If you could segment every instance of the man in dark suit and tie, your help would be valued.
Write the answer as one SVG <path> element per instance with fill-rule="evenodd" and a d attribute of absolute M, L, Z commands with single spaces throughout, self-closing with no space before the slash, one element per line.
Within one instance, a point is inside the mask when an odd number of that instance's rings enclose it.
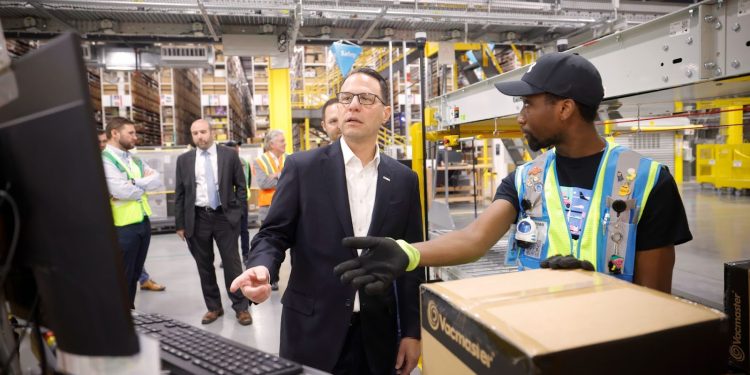
<path fill-rule="evenodd" d="M 242 325 L 252 324 L 252 318 L 248 310 L 248 301 L 239 293 L 229 293 L 230 284 L 242 271 L 238 250 L 238 242 L 242 210 L 246 210 L 246 184 L 241 162 L 237 153 L 226 147 L 215 144 L 209 123 L 200 118 L 191 125 L 191 135 L 196 148 L 179 156 L 176 167 L 175 208 L 175 219 L 176 231 L 180 238 L 187 241 L 188 247 L 195 260 L 199 273 L 203 295 L 208 311 L 202 318 L 202 324 L 209 324 L 223 314 L 220 291 L 216 281 L 213 244 L 215 239 L 224 267 L 224 279 L 226 288 L 238 321 Z"/>
<path fill-rule="evenodd" d="M 337 374 L 408 374 L 416 366 L 420 351 L 419 301 L 418 288 L 424 277 L 424 269 L 418 269 L 401 277 L 381 295 L 371 295 L 344 286 L 333 273 L 333 267 L 343 260 L 357 258 L 358 252 L 342 247 L 342 239 L 353 234 L 423 239 L 417 175 L 395 160 L 378 152 L 377 141 L 378 130 L 390 117 L 391 108 L 386 101 L 388 90 L 385 80 L 374 70 L 365 68 L 355 71 L 346 79 L 338 96 L 343 135 L 342 139 L 328 146 L 290 156 L 282 172 L 268 216 L 252 243 L 252 250 L 247 270 L 233 282 L 231 290 L 241 290 L 245 296 L 257 303 L 265 301 L 272 291 L 268 281 L 277 276 L 287 248 L 291 248 L 292 266 L 288 285 L 282 298 L 283 303 L 279 355 L 309 366 Z"/>

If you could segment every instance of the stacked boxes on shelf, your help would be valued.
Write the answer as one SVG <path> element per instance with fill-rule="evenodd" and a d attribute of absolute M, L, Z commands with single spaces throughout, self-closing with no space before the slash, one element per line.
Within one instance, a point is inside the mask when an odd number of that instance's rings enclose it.
<path fill-rule="evenodd" d="M 100 73 L 98 69 L 94 68 L 87 68 L 87 77 L 92 107 L 94 112 L 94 118 L 98 128 L 102 128 L 102 98 Z"/>
<path fill-rule="evenodd" d="M 238 57 L 230 57 L 227 61 L 227 67 L 228 83 L 227 88 L 229 99 L 229 113 L 230 131 L 229 138 L 235 140 L 244 140 L 250 137 L 251 133 L 247 115 L 245 101 L 249 95 L 248 84 L 243 67 Z"/>
<path fill-rule="evenodd" d="M 32 50 L 37 49 L 38 42 L 34 41 L 25 40 L 17 39 L 6 39 L 5 46 L 11 58 L 17 58 L 24 55 Z"/>
<path fill-rule="evenodd" d="M 160 97 L 161 122 L 162 136 L 162 144 L 167 145 L 174 145 L 176 142 L 175 131 L 175 113 L 174 76 L 173 69 L 166 68 L 168 69 L 162 69 L 159 75 Z"/>
<path fill-rule="evenodd" d="M 175 144 L 182 145 L 189 144 L 191 140 L 190 131 L 190 125 L 196 120 L 201 117 L 201 102 L 200 79 L 200 74 L 198 69 L 172 69 L 173 75 L 174 105 L 175 137 L 174 135 Z"/>
<path fill-rule="evenodd" d="M 327 48 L 324 46 L 305 46 L 304 49 L 303 79 L 304 85 L 304 107 L 311 109 L 319 108 L 330 98 L 328 75 L 328 66 L 326 62 Z"/>
<path fill-rule="evenodd" d="M 105 126 L 108 119 L 118 116 L 128 118 L 136 124 L 138 135 L 138 145 L 150 146 L 161 145 L 160 112 L 159 86 L 152 73 L 138 72 L 107 71 L 102 69 L 100 73 L 102 95 L 101 96 L 103 115 L 103 121 Z"/>
<path fill-rule="evenodd" d="M 217 65 L 214 69 L 204 69 L 202 73 L 201 92 L 201 102 L 203 118 L 209 122 L 216 140 L 221 141 L 228 140 L 229 114 L 226 75 L 226 71 L 222 63 L 221 67 Z"/>
<path fill-rule="evenodd" d="M 119 117 L 131 118 L 131 113 L 132 100 L 130 92 L 130 73 L 119 71 L 108 71 L 100 68 L 101 94 L 103 118 L 103 126 L 110 118 Z"/>
<path fill-rule="evenodd" d="M 454 82 L 454 65 L 444 65 L 443 72 L 440 72 L 440 65 L 438 62 L 438 55 L 436 54 L 432 57 L 428 58 L 427 65 L 427 71 L 428 73 L 426 83 L 427 99 L 435 97 L 454 91 L 456 86 L 456 82 Z"/>
<path fill-rule="evenodd" d="M 215 140 L 222 141 L 229 139 L 229 104 L 226 67 L 226 60 L 220 45 L 215 47 L 216 54 L 214 67 L 201 70 L 201 100 L 202 118 L 208 121 L 214 135 Z"/>
<path fill-rule="evenodd" d="M 132 113 L 131 118 L 136 124 L 138 132 L 138 144 L 146 146 L 160 146 L 162 142 L 160 120 L 160 107 L 159 84 L 152 73 L 137 71 L 131 74 Z"/>
<path fill-rule="evenodd" d="M 504 46 L 497 46 L 494 51 L 496 57 L 502 68 L 504 72 L 508 72 L 523 66 L 523 52 L 519 49 L 515 49 L 515 51 L 512 47 Z"/>
<path fill-rule="evenodd" d="M 269 57 L 252 57 L 253 79 L 252 85 L 253 89 L 254 121 L 256 127 L 260 132 L 256 136 L 262 136 L 269 127 L 269 89 L 268 91 L 269 74 L 268 69 L 269 61 Z"/>

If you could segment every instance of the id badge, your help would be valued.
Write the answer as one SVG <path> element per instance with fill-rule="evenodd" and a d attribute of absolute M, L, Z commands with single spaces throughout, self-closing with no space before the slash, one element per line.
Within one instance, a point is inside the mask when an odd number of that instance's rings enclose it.
<path fill-rule="evenodd" d="M 514 241 L 516 229 L 515 230 L 515 225 L 511 225 L 510 234 L 508 241 L 508 249 L 505 255 L 504 264 L 506 266 L 517 266 L 519 261 L 519 256 L 520 250 L 515 241 Z"/>
<path fill-rule="evenodd" d="M 543 246 L 546 242 L 547 230 L 547 223 L 543 221 L 533 220 L 536 225 L 537 233 L 537 240 L 535 244 L 531 247 L 524 249 L 524 254 L 529 257 L 537 259 L 541 259 L 541 253 Z"/>

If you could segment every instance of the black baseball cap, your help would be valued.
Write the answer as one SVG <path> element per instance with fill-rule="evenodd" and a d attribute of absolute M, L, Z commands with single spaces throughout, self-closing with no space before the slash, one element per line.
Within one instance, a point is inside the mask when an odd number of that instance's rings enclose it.
<path fill-rule="evenodd" d="M 528 96 L 541 93 L 550 93 L 562 97 L 571 99 L 591 107 L 598 107 L 604 96 L 604 91 L 600 74 L 596 68 L 591 62 L 577 54 L 563 53 L 550 53 L 542 56 L 529 66 L 520 81 L 501 82 L 494 85 L 502 93 L 509 96 Z"/>

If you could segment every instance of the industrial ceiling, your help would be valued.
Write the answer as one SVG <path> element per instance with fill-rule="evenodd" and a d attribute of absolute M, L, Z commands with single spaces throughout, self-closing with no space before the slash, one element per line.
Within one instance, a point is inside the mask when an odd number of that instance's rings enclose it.
<path fill-rule="evenodd" d="M 430 41 L 470 41 L 536 43 L 549 42 L 561 37 L 580 38 L 595 37 L 640 24 L 683 8 L 685 3 L 644 1 L 635 2 L 586 0 L 582 1 L 559 0 L 549 1 L 483 0 L 212 0 L 65 0 L 12 1 L 4 0 L 0 2 L 0 18 L 7 36 L 26 38 L 45 37 L 67 30 L 75 30 L 90 40 L 214 42 L 219 42 L 224 34 L 288 34 L 293 42 L 309 43 L 343 39 L 364 42 L 413 40 L 415 31 L 426 31 Z"/>

